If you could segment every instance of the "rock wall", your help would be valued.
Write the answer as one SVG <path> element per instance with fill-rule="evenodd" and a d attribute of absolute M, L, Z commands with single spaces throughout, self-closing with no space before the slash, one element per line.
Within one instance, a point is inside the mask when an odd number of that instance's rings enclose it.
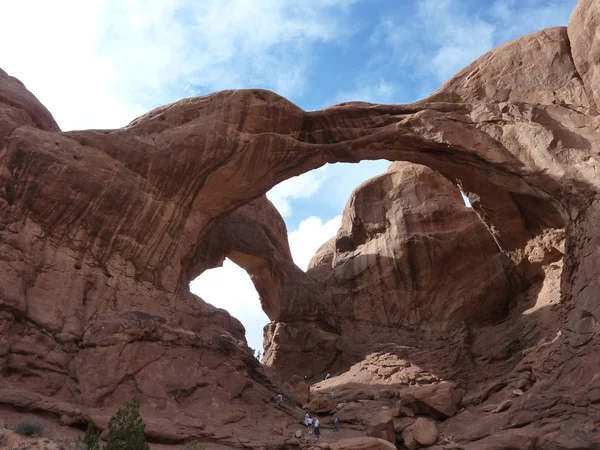
<path fill-rule="evenodd" d="M 542 269 L 525 274 L 519 273 L 519 267 L 503 252 L 473 209 L 466 207 L 457 188 L 440 174 L 424 166 L 403 162 L 391 164 L 387 173 L 365 182 L 354 191 L 344 211 L 341 228 L 335 237 L 321 247 L 309 265 L 308 277 L 313 279 L 321 294 L 307 297 L 308 303 L 321 309 L 329 319 L 328 324 L 319 319 L 297 314 L 292 321 L 279 320 L 267 325 L 266 362 L 286 377 L 297 375 L 319 379 L 329 372 L 343 372 L 352 364 L 361 360 L 380 344 L 418 339 L 436 346 L 427 335 L 450 335 L 456 331 L 495 323 L 505 319 L 513 308 L 522 308 L 531 300 L 522 295 L 534 283 L 541 283 L 544 278 Z M 555 261 L 561 259 L 562 233 L 558 232 L 558 239 L 547 246 L 534 246 L 546 264 L 551 251 Z M 429 345 L 419 345 L 421 351 Z"/>
<path fill-rule="evenodd" d="M 465 206 L 458 190 L 449 181 L 429 168 L 408 163 L 394 163 L 387 173 L 364 183 L 354 191 L 344 211 L 342 225 L 336 237 L 330 272 L 323 289 L 332 296 L 333 308 L 340 317 L 388 327 L 410 327 L 426 326 L 430 329 L 453 328 L 465 323 L 469 324 L 497 320 L 506 315 L 510 299 L 516 292 L 511 290 L 512 264 L 500 250 L 484 225 L 473 210 Z"/>
<path fill-rule="evenodd" d="M 343 104 L 308 113 L 273 93 L 257 90 L 226 91 L 182 101 L 152 111 L 122 129 L 61 132 L 49 113 L 17 80 L 0 72 L 0 343 L 1 403 L 60 414 L 65 423 L 93 418 L 103 424 L 125 396 L 139 395 L 151 436 L 175 440 L 194 434 L 234 445 L 284 445 L 283 428 L 294 421 L 282 410 L 274 410 L 269 402 L 275 392 L 247 350 L 240 323 L 189 293 L 188 282 L 213 260 L 203 256 L 206 235 L 235 210 L 261 196 L 280 181 L 330 162 L 384 159 L 427 165 L 461 188 L 518 275 L 525 279 L 553 270 L 561 281 L 539 287 L 559 294 L 559 302 L 474 332 L 468 327 L 449 329 L 427 353 L 405 352 L 422 341 L 418 334 L 404 335 L 380 328 L 374 340 L 397 346 L 397 357 L 404 356 L 446 379 L 472 369 L 490 370 L 482 361 L 496 361 L 509 375 L 526 363 L 536 382 L 507 408 L 473 428 L 472 416 L 452 428 L 466 448 L 511 448 L 510 439 L 527 449 L 594 448 L 598 445 L 595 368 L 598 350 L 598 218 L 599 212 L 598 143 L 600 139 L 595 28 L 600 12 L 597 1 L 581 0 L 568 27 L 543 30 L 501 46 L 468 66 L 431 96 L 412 105 Z M 265 308 L 275 324 L 299 324 L 280 333 L 297 333 L 285 342 L 301 342 L 318 332 L 317 351 L 344 334 L 327 308 L 315 310 L 302 294 L 282 295 L 291 266 L 266 274 L 265 259 L 237 242 L 229 254 L 257 274 Z M 433 298 L 429 307 L 408 317 L 455 320 L 457 312 L 422 314 L 441 300 Z M 286 255 L 285 245 L 271 243 L 274 262 Z M 564 269 L 552 268 L 562 252 L 559 242 L 564 228 Z M 293 281 L 310 290 L 326 273 L 312 280 Z M 272 345 L 270 357 L 275 362 L 284 349 Z M 340 245 L 339 258 L 356 250 Z M 376 329 L 366 326 L 353 332 L 368 335 Z M 476 389 L 467 385 L 471 408 Z M 526 292 L 536 306 L 536 293 Z M 275 420 L 258 421 L 269 413 Z M 272 421 L 283 425 L 273 432 Z M 358 236 L 350 225 L 348 236 Z"/>
<path fill-rule="evenodd" d="M 123 161 L 119 161 L 67 135 L 60 133 L 49 112 L 15 79 L 0 72 L 0 105 L 2 129 L 0 159 L 0 396 L 0 403 L 26 409 L 56 414 L 64 424 L 84 423 L 91 418 L 103 428 L 116 408 L 131 396 L 138 396 L 151 439 L 172 443 L 194 436 L 237 446 L 254 440 L 282 442 L 281 431 L 293 422 L 290 411 L 274 409 L 275 388 L 246 345 L 243 326 L 225 311 L 213 307 L 189 292 L 186 282 L 198 270 L 200 247 L 184 271 L 178 263 L 177 283 L 165 255 L 173 254 L 190 205 L 177 203 L 186 195 L 173 179 L 170 192 L 160 192 L 161 187 L 144 181 Z M 261 211 L 260 218 L 283 237 L 277 250 L 289 256 L 284 225 L 279 215 L 266 199 L 259 198 L 239 211 Z M 267 416 L 281 428 L 266 439 L 257 423 Z M 269 236 L 261 235 L 260 225 L 252 223 L 245 227 L 254 243 L 260 235 L 269 243 Z M 214 266 L 223 260 L 213 260 L 206 248 L 204 259 Z M 244 251 L 239 242 L 233 242 L 231 248 Z M 258 433 L 239 431 L 246 426 Z M 123 151 L 125 160 L 133 154 Z M 281 229 L 273 227 L 278 218 Z M 222 242 L 222 250 L 231 250 Z"/>

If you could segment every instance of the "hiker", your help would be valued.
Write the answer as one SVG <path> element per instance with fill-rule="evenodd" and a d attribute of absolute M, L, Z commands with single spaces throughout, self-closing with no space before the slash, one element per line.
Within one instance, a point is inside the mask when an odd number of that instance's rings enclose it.
<path fill-rule="evenodd" d="M 320 438 L 320 423 L 318 418 L 315 418 L 314 425 L 314 431 L 315 435 L 319 440 Z"/>
<path fill-rule="evenodd" d="M 261 354 L 260 349 L 257 353 L 256 359 L 257 358 L 260 362 L 261 356 Z"/>
<path fill-rule="evenodd" d="M 335 397 L 335 392 L 333 391 L 331 391 L 331 399 L 333 400 Z"/>
<path fill-rule="evenodd" d="M 276 402 L 277 406 L 280 406 L 283 401 L 283 395 L 278 393 Z"/>
<path fill-rule="evenodd" d="M 333 432 L 339 432 L 339 417 L 337 416 L 336 415 L 334 420 L 333 427 Z"/>
<path fill-rule="evenodd" d="M 308 411 L 306 411 L 304 418 L 304 424 L 307 428 L 308 427 L 310 416 Z"/>
<path fill-rule="evenodd" d="M 308 431 L 308 435 L 312 435 L 313 434 L 312 432 L 313 420 L 310 416 L 305 420 L 307 421 Z"/>
<path fill-rule="evenodd" d="M 328 379 L 331 378 L 331 375 L 328 373 L 325 378 L 326 381 Z"/>

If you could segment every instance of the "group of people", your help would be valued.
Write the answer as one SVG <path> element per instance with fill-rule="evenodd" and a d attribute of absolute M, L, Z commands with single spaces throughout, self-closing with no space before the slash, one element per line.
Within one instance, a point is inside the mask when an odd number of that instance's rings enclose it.
<path fill-rule="evenodd" d="M 314 435 L 318 438 L 320 438 L 320 422 L 318 418 L 319 417 L 311 417 L 308 411 L 306 411 L 304 421 L 305 426 L 308 428 L 308 435 L 312 435 L 314 431 Z"/>
<path fill-rule="evenodd" d="M 320 422 L 317 416 L 311 417 L 307 409 L 306 411 L 304 421 L 305 426 L 308 428 L 308 435 L 312 435 L 314 433 L 317 439 L 321 439 L 320 426 Z M 339 417 L 335 416 L 333 424 L 333 432 L 339 432 Z"/>

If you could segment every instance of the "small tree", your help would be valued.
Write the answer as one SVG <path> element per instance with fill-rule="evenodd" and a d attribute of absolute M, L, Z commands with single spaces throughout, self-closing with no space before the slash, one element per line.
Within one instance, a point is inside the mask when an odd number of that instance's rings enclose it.
<path fill-rule="evenodd" d="M 85 434 L 83 438 L 78 438 L 77 443 L 81 445 L 78 446 L 86 450 L 100 450 L 99 438 L 100 434 L 100 430 L 97 429 L 93 421 L 89 421 L 87 429 Z"/>
<path fill-rule="evenodd" d="M 109 421 L 107 440 L 107 444 L 103 450 L 150 450 L 145 438 L 145 426 L 140 416 L 138 404 L 135 397 L 132 401 L 127 403 L 116 412 Z"/>

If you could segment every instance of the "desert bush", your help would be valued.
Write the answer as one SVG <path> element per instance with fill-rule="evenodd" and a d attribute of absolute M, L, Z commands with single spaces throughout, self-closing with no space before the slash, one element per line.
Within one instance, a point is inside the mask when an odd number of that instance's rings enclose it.
<path fill-rule="evenodd" d="M 139 413 L 139 406 L 135 397 L 132 401 L 127 403 L 116 412 L 112 417 L 109 422 L 107 438 L 107 444 L 103 450 L 150 450 L 145 438 L 145 426 Z"/>
<path fill-rule="evenodd" d="M 27 419 L 20 422 L 14 427 L 14 431 L 19 434 L 26 436 L 41 436 L 44 428 L 43 424 L 36 420 Z"/>
<path fill-rule="evenodd" d="M 85 434 L 83 438 L 77 438 L 78 449 L 85 450 L 100 450 L 99 438 L 100 436 L 100 430 L 97 429 L 93 421 L 89 421 L 87 429 Z"/>

